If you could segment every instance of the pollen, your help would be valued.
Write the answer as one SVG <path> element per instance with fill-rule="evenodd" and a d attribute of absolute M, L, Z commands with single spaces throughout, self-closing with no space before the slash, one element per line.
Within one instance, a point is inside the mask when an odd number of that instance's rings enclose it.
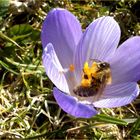
<path fill-rule="evenodd" d="M 91 83 L 91 79 L 82 79 L 81 84 L 81 86 L 86 87 L 90 87 Z"/>
<path fill-rule="evenodd" d="M 97 63 L 95 62 L 94 61 L 90 67 L 89 68 L 88 62 L 85 62 L 83 70 L 84 74 L 85 74 L 89 77 L 90 76 L 95 76 L 98 68 L 97 67 Z"/>
<path fill-rule="evenodd" d="M 81 84 L 82 86 L 86 87 L 90 87 L 92 79 L 92 77 L 96 77 L 97 67 L 97 63 L 95 62 L 94 61 L 90 67 L 88 63 L 89 62 L 85 62 L 84 64 L 82 77 Z M 86 74 L 86 78 L 85 76 Z"/>
<path fill-rule="evenodd" d="M 72 73 L 75 69 L 75 68 L 73 64 L 72 63 L 69 67 L 69 69 Z"/>

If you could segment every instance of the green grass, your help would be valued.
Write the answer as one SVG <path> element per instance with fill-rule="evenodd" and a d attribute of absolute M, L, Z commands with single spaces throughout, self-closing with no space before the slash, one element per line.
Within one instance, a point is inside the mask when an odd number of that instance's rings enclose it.
<path fill-rule="evenodd" d="M 50 139 L 91 139 L 96 140 L 109 139 L 114 140 L 129 139 L 133 139 L 137 140 L 140 139 L 140 100 L 139 96 L 131 105 L 113 109 L 100 109 L 101 114 L 97 115 L 90 119 L 77 119 L 70 116 L 61 110 L 55 101 L 52 95 L 52 91 L 53 85 L 46 75 L 42 63 L 42 48 L 40 38 L 40 34 L 42 23 L 49 10 L 55 7 L 61 7 L 66 8 L 76 15 L 80 21 L 84 30 L 92 20 L 104 15 L 113 15 L 120 25 L 122 32 L 121 42 L 123 41 L 132 35 L 140 35 L 140 27 L 139 23 L 140 21 L 138 5 L 140 5 L 140 2 L 136 0 L 126 1 L 99 1 L 95 0 L 94 2 L 88 1 L 59 1 L 57 2 L 41 0 L 35 0 L 35 3 L 28 1 L 22 5 L 18 6 L 14 4 L 10 4 L 8 0 L 0 0 L 0 66 L 0 139 L 43 139 L 41 140 Z"/>

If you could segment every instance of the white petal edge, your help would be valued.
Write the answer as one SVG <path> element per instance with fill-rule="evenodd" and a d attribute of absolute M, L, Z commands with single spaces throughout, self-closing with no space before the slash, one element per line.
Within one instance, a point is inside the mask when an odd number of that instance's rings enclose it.
<path fill-rule="evenodd" d="M 43 63 L 46 73 L 49 78 L 57 88 L 64 92 L 69 94 L 69 90 L 68 86 L 64 73 L 64 71 L 59 61 L 54 49 L 52 44 L 50 43 L 44 48 L 43 52 L 43 56 L 42 57 Z"/>

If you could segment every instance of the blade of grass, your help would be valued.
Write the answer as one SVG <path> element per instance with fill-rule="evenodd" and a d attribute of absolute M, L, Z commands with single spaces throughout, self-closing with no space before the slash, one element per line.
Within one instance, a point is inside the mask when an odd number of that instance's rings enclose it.
<path fill-rule="evenodd" d="M 41 71 L 45 70 L 44 69 L 44 67 L 40 65 L 41 66 L 37 66 L 32 64 L 22 64 L 11 60 L 7 58 L 5 58 L 5 60 L 13 65 L 17 66 L 18 67 L 24 67 L 24 68 L 28 67 L 30 69 L 35 69 L 36 67 Z"/>
<path fill-rule="evenodd" d="M 130 132 L 130 135 L 134 135 L 136 132 L 136 130 L 137 132 L 139 128 L 140 130 L 140 117 L 139 117 L 130 130 L 129 134 Z"/>
<path fill-rule="evenodd" d="M 18 75 L 20 74 L 10 68 L 9 66 L 0 60 L 0 63 L 4 68 L 13 73 L 16 75 Z"/>
<path fill-rule="evenodd" d="M 95 120 L 104 122 L 109 123 L 121 125 L 127 125 L 128 123 L 126 121 L 116 118 L 102 114 L 100 114 L 95 116 L 91 119 L 93 120 L 94 119 Z"/>
<path fill-rule="evenodd" d="M 1 32 L 0 33 L 0 37 L 8 41 L 13 43 L 14 44 L 23 51 L 25 50 L 18 44 L 13 40 Z"/>

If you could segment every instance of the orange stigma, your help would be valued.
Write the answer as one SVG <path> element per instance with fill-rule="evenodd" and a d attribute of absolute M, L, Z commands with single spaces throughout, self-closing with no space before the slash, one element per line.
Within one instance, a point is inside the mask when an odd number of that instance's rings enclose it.
<path fill-rule="evenodd" d="M 75 69 L 75 68 L 73 64 L 72 63 L 69 67 L 69 69 L 72 73 Z"/>

